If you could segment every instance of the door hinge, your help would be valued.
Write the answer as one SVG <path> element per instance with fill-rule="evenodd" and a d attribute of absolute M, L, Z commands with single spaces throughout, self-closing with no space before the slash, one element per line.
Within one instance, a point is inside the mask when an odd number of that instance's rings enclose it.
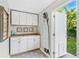
<path fill-rule="evenodd" d="M 55 55 L 55 52 L 53 52 L 53 55 Z"/>
<path fill-rule="evenodd" d="M 53 17 L 55 18 L 55 14 Z"/>
<path fill-rule="evenodd" d="M 53 36 L 55 36 L 55 33 L 53 33 Z"/>

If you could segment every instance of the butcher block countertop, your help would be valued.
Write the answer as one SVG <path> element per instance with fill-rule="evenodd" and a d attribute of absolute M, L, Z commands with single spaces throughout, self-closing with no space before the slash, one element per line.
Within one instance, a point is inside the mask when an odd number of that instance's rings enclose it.
<path fill-rule="evenodd" d="M 37 35 L 41 35 L 38 33 L 34 33 L 32 34 L 21 34 L 13 35 L 10 37 L 22 36 L 28 36 Z"/>

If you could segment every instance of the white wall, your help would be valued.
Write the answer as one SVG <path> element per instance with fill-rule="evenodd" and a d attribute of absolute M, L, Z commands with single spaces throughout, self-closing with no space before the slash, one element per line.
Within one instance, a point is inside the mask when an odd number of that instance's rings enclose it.
<path fill-rule="evenodd" d="M 57 8 L 60 7 L 61 5 L 66 4 L 68 1 L 72 1 L 72 0 L 63 0 L 61 1 L 61 0 L 58 0 L 50 5 L 50 6 L 47 7 L 46 9 L 45 9 L 42 12 L 40 12 L 40 14 L 39 14 L 39 29 L 40 29 L 40 33 L 41 33 L 41 49 L 44 49 L 44 47 L 46 47 L 49 48 L 51 50 L 50 48 L 53 48 L 51 47 L 51 40 L 54 40 L 52 39 L 50 40 L 50 39 L 47 38 L 48 35 L 48 33 L 47 33 L 47 25 L 45 23 L 43 18 L 43 13 L 46 12 L 48 13 L 48 17 L 49 17 L 50 21 L 49 21 L 49 25 L 50 27 L 49 27 L 49 30 L 50 30 L 50 35 L 53 35 L 51 33 L 52 30 L 51 30 L 51 26 L 50 24 L 52 19 L 51 19 L 52 18 L 51 15 L 52 15 L 52 13 Z M 53 52 L 53 49 L 51 53 L 51 56 Z M 48 44 L 50 44 L 49 46 Z M 50 42 L 49 41 L 50 41 Z M 49 42 L 49 43 L 48 42 Z M 53 45 L 52 45 L 53 46 Z M 52 56 L 51 57 L 52 57 Z"/>
<path fill-rule="evenodd" d="M 38 14 L 40 12 L 50 4 L 54 1 L 56 0 L 7 0 L 7 1 L 9 4 L 11 9 L 16 9 L 17 10 L 29 12 L 36 13 Z"/>
<path fill-rule="evenodd" d="M 9 40 L 7 39 L 6 41 L 2 42 L 0 42 L 0 58 L 8 58 L 9 56 Z"/>
<path fill-rule="evenodd" d="M 40 14 L 39 25 L 41 25 L 40 29 L 41 29 L 40 33 L 41 31 L 41 46 L 42 44 L 41 48 L 46 47 L 44 48 L 48 48 L 48 29 L 47 24 L 45 19 L 43 20 L 42 21 L 43 17 L 43 14 Z M 43 42 L 44 42 L 44 43 L 43 44 Z"/>

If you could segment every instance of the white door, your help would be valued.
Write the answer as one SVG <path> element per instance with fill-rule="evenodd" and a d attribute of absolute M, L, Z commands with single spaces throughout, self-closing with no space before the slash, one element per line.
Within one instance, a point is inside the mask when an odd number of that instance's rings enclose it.
<path fill-rule="evenodd" d="M 67 35 L 66 30 L 66 15 L 64 13 L 58 12 L 56 12 L 52 14 L 52 18 L 53 16 L 52 20 L 51 25 L 52 23 L 51 36 L 51 42 L 52 40 L 51 44 L 52 48 L 51 46 L 51 52 L 52 50 L 53 54 L 52 53 L 50 54 L 54 57 L 59 57 L 64 55 L 67 54 L 67 50 L 66 52 L 67 48 L 67 38 L 66 33 Z M 53 44 L 52 45 L 52 43 L 53 43 Z"/>
<path fill-rule="evenodd" d="M 12 11 L 12 22 L 11 20 L 13 26 L 14 25 L 19 25 L 20 23 L 19 24 L 20 20 L 19 17 L 20 19 L 20 13 L 15 11 Z"/>
<path fill-rule="evenodd" d="M 66 14 L 57 12 L 55 14 L 55 57 L 59 57 L 64 55 L 68 52 L 66 50 L 67 48 L 66 49 L 67 45 L 66 43 L 68 42 L 66 40 L 67 38 L 66 33 L 67 35 L 66 30 Z"/>

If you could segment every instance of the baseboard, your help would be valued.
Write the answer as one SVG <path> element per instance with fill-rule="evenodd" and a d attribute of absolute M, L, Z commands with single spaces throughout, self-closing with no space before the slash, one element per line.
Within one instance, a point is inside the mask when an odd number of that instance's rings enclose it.
<path fill-rule="evenodd" d="M 49 55 L 40 48 L 41 51 L 49 58 L 50 58 L 50 55 Z"/>

